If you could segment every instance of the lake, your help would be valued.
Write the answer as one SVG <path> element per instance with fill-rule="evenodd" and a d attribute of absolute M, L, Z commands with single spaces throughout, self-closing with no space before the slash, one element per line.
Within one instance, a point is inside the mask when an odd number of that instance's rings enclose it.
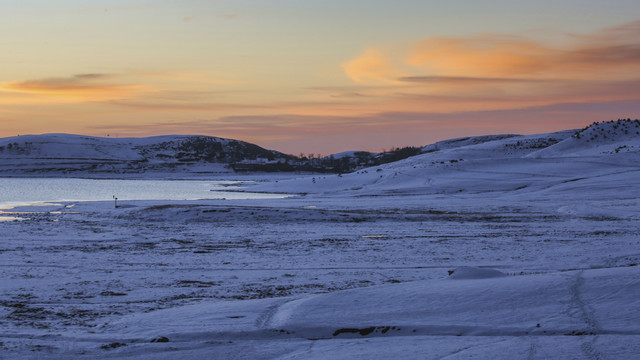
<path fill-rule="evenodd" d="M 192 180 L 116 180 L 60 178 L 0 178 L 0 209 L 5 209 L 21 205 L 46 202 L 83 201 L 113 201 L 114 196 L 121 200 L 187 200 L 210 199 L 260 199 L 283 198 L 287 195 L 228 191 L 237 189 L 244 182 L 234 181 Z"/>

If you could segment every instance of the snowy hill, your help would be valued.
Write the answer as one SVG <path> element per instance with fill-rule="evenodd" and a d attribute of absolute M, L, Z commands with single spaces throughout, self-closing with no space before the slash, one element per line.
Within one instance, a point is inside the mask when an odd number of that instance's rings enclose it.
<path fill-rule="evenodd" d="M 546 134 L 526 135 L 503 135 L 447 140 L 425 147 L 425 153 L 395 162 L 360 170 L 350 174 L 333 176 L 320 176 L 284 181 L 274 184 L 261 184 L 256 188 L 262 191 L 277 191 L 282 188 L 301 193 L 316 193 L 333 194 L 346 191 L 363 195 L 384 193 L 391 194 L 453 194 L 461 192 L 472 192 L 477 193 L 503 191 L 531 192 L 559 186 L 579 186 L 595 179 L 605 181 L 603 176 L 626 173 L 631 177 L 640 170 L 640 121 L 623 120 L 613 122 L 595 123 L 582 130 L 569 130 Z"/>
<path fill-rule="evenodd" d="M 557 144 L 530 154 L 531 157 L 577 156 L 594 156 L 623 153 L 636 153 L 640 152 L 640 120 L 632 120 L 624 120 L 595 123 L 581 130 L 576 132 L 570 137 Z"/>
<path fill-rule="evenodd" d="M 518 136 L 520 135 L 508 134 L 503 135 L 494 135 L 482 136 L 459 138 L 451 139 L 440 141 L 430 145 L 424 147 L 422 151 L 428 152 L 439 151 L 439 150 L 456 148 L 465 146 L 481 144 L 487 142 L 495 141 L 509 138 Z"/>
<path fill-rule="evenodd" d="M 4 176 L 13 175 L 37 175 L 48 176 L 71 175 L 127 174 L 196 173 L 232 173 L 228 165 L 239 161 L 260 159 L 275 160 L 286 162 L 294 157 L 274 151 L 264 149 L 256 145 L 240 141 L 214 137 L 177 135 L 140 138 L 106 138 L 64 134 L 46 134 L 12 137 L 0 139 L 0 170 Z"/>
<path fill-rule="evenodd" d="M 313 181 L 305 180 L 290 182 L 291 188 L 299 192 L 327 192 L 357 188 L 366 188 L 397 191 L 412 188 L 424 191 L 449 193 L 466 189 L 467 184 L 478 182 L 467 174 L 482 171 L 485 186 L 528 187 L 542 176 L 555 176 L 577 170 L 577 163 L 603 160 L 610 165 L 620 161 L 635 165 L 640 147 L 640 120 L 621 120 L 593 124 L 581 130 L 569 130 L 546 134 L 526 135 L 489 135 L 445 140 L 420 148 L 404 148 L 378 154 L 361 151 L 349 151 L 322 158 L 299 158 L 263 148 L 246 142 L 215 137 L 178 135 L 141 138 L 105 138 L 64 134 L 29 135 L 0 139 L 0 172 L 5 176 L 159 177 L 228 175 L 237 171 L 306 171 L 324 173 L 347 173 L 358 169 L 353 174 L 319 177 Z M 523 175 L 521 180 L 499 175 L 505 171 L 513 175 L 517 173 Z M 565 165 L 559 165 L 569 158 L 579 158 Z"/>

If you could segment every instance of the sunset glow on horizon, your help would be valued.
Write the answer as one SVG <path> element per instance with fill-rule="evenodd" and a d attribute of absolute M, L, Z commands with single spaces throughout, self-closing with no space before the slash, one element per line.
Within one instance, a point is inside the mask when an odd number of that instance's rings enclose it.
<path fill-rule="evenodd" d="M 0 45 L 0 138 L 22 134 L 61 133 L 124 137 L 175 134 L 200 134 L 243 140 L 286 153 L 333 153 L 355 149 L 376 151 L 402 146 L 421 146 L 448 138 L 499 133 L 540 133 L 583 127 L 591 122 L 640 116 L 640 2 L 635 0 L 589 1 L 568 0 L 520 2 L 502 0 L 449 2 L 358 0 L 354 1 L 236 0 L 212 1 L 178 0 L 27 0 L 19 2 L 0 0 Z"/>

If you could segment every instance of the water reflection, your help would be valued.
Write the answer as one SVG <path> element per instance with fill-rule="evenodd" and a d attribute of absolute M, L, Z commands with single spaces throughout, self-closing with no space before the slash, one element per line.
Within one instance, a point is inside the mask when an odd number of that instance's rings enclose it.
<path fill-rule="evenodd" d="M 45 178 L 0 178 L 0 209 L 8 209 L 29 204 L 48 205 L 43 203 L 86 201 L 113 201 L 115 196 L 120 201 L 143 200 L 197 200 L 220 199 L 276 199 L 289 197 L 285 194 L 278 194 L 239 192 L 236 190 L 247 183 L 238 181 L 175 180 L 113 180 L 91 179 Z"/>
<path fill-rule="evenodd" d="M 0 215 L 0 222 L 9 221 L 19 221 L 26 220 L 26 218 L 16 217 L 10 216 L 6 216 Z"/>

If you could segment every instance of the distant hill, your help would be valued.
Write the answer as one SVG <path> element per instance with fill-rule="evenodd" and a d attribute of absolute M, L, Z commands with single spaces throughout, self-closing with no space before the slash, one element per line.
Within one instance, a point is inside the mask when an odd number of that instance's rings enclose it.
<path fill-rule="evenodd" d="M 283 181 L 276 184 L 259 184 L 252 188 L 258 191 L 281 191 L 280 189 L 298 193 L 334 193 L 342 191 L 355 192 L 362 195 L 379 196 L 386 194 L 440 194 L 448 196 L 463 192 L 495 194 L 518 194 L 537 191 L 561 191 L 582 186 L 586 195 L 593 188 L 610 188 L 614 191 L 620 191 L 620 184 L 635 184 L 640 170 L 640 120 L 623 120 L 594 123 L 580 130 L 568 130 L 545 134 L 525 135 L 495 135 L 446 140 L 424 147 L 420 154 L 397 161 L 361 169 L 343 176 L 317 176 L 312 179 L 305 178 Z"/>
<path fill-rule="evenodd" d="M 138 138 L 111 138 L 66 134 L 45 134 L 0 138 L 0 176 L 39 176 L 128 177 L 152 176 L 163 177 L 173 174 L 177 176 L 194 175 L 230 174 L 236 172 L 292 172 L 347 173 L 359 168 L 395 161 L 420 153 L 420 148 L 410 148 L 394 149 L 380 154 L 361 151 L 348 152 L 325 157 L 298 157 L 263 148 L 243 141 L 206 136 L 175 135 Z"/>
<path fill-rule="evenodd" d="M 0 170 L 4 176 L 19 175 L 87 175 L 110 174 L 181 173 L 196 173 L 209 174 L 234 172 L 230 166 L 237 163 L 278 163 L 285 164 L 294 162 L 296 157 L 267 149 L 242 141 L 205 136 L 192 136 L 180 135 L 139 138 L 109 138 L 64 134 L 44 134 L 19 136 L 0 139 Z"/>
<path fill-rule="evenodd" d="M 109 138 L 62 134 L 27 135 L 0 139 L 0 176 L 73 176 L 100 177 L 187 176 L 225 174 L 248 171 L 288 172 L 295 171 L 344 174 L 371 168 L 381 171 L 387 169 L 410 176 L 407 180 L 416 181 L 436 174 L 439 168 L 453 167 L 467 170 L 473 161 L 474 166 L 496 166 L 515 159 L 522 163 L 528 159 L 581 158 L 600 157 L 610 154 L 637 156 L 640 151 L 640 120 L 623 120 L 594 123 L 580 130 L 567 130 L 548 134 L 526 135 L 489 135 L 446 140 L 422 147 L 405 147 L 379 153 L 360 151 L 345 152 L 323 157 L 298 157 L 263 148 L 243 141 L 206 136 L 175 135 L 140 138 Z M 378 185 L 386 184 L 386 173 L 372 177 Z M 422 171 L 427 166 L 428 174 Z"/>
<path fill-rule="evenodd" d="M 640 120 L 635 120 L 627 119 L 615 121 L 597 122 L 573 133 L 572 136 L 557 144 L 547 147 L 531 154 L 532 157 L 569 156 L 591 156 L 595 155 L 619 153 L 640 152 Z"/>

